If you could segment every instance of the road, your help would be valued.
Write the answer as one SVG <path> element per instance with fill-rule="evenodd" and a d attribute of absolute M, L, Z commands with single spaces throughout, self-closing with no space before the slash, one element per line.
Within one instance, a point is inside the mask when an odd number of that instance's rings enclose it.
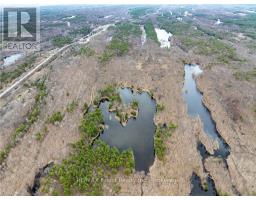
<path fill-rule="evenodd" d="M 66 45 L 59 49 L 54 53 L 44 60 L 39 64 L 28 72 L 22 77 L 7 88 L 2 92 L 0 94 L 0 99 L 7 95 L 8 94 L 14 89 L 19 86 L 22 82 L 26 80 L 33 74 L 44 66 L 45 66 L 51 62 L 57 56 L 66 49 L 75 44 L 85 44 L 89 42 L 92 37 L 94 37 L 104 31 L 106 31 L 109 26 L 114 25 L 112 24 L 108 24 L 106 25 L 100 26 L 96 28 L 88 35 L 70 44 Z"/>

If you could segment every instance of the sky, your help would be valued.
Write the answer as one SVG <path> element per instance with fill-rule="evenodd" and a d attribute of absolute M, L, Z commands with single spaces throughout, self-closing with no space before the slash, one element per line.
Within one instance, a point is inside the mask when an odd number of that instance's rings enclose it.
<path fill-rule="evenodd" d="M 8 3 L 6 4 L 0 3 L 0 8 L 1 6 L 12 5 L 30 5 L 28 4 L 37 5 L 57 5 L 78 4 L 256 4 L 256 0 L 204 0 L 9 0 L 7 1 Z"/>

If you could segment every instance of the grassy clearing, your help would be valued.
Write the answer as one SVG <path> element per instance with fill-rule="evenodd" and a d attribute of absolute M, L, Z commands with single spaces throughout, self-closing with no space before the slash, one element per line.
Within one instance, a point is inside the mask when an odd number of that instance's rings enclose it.
<path fill-rule="evenodd" d="M 152 21 L 148 20 L 145 24 L 144 27 L 147 37 L 148 38 L 154 41 L 158 44 L 160 44 L 158 40 L 157 35 L 154 28 Z"/>
<path fill-rule="evenodd" d="M 154 145 L 155 153 L 158 159 L 162 161 L 164 160 L 165 155 L 166 151 L 165 140 L 169 137 L 170 137 L 173 132 L 177 127 L 178 126 L 172 123 L 171 123 L 166 127 L 165 127 L 162 125 L 158 125 L 156 132 L 154 136 Z"/>
<path fill-rule="evenodd" d="M 22 138 L 27 132 L 32 125 L 38 118 L 40 114 L 40 109 L 45 97 L 46 97 L 47 93 L 46 91 L 45 78 L 44 79 L 35 83 L 35 85 L 37 88 L 37 94 L 35 97 L 35 103 L 28 115 L 28 116 L 25 122 L 21 123 L 12 134 L 10 138 L 10 140 L 7 144 L 0 152 L 0 166 L 8 156 L 12 148 L 14 148 Z"/>
<path fill-rule="evenodd" d="M 0 74 L 0 84 L 1 82 L 0 89 L 4 86 L 2 84 L 10 83 L 13 80 L 17 78 L 22 74 L 32 67 L 33 67 L 34 64 L 36 60 L 36 57 L 34 56 L 27 58 L 26 61 L 22 64 L 18 65 L 17 68 L 12 71 L 2 72 Z"/>
<path fill-rule="evenodd" d="M 69 44 L 73 41 L 72 40 L 70 37 L 66 36 L 55 36 L 52 41 L 52 44 L 57 47 L 62 47 L 67 44 Z"/>

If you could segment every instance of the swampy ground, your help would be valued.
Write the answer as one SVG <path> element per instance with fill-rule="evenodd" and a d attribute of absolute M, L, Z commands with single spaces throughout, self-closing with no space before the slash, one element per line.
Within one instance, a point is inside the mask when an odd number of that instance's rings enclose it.
<path fill-rule="evenodd" d="M 91 38 L 87 44 L 76 43 L 57 55 L 55 59 L 9 93 L 0 99 L 0 195 L 59 195 L 63 194 L 74 195 L 190 195 L 193 188 L 209 189 L 218 195 L 256 195 L 256 153 L 256 74 L 255 68 L 256 58 L 255 17 L 256 6 L 176 6 L 145 7 L 133 6 L 87 7 L 60 7 L 56 10 L 49 7 L 42 7 L 42 51 L 32 55 L 27 55 L 5 69 L 1 69 L 1 92 L 11 85 L 49 55 L 60 47 L 77 40 L 101 25 L 111 24 L 108 29 Z M 132 151 L 123 152 L 112 148 L 104 143 L 100 143 L 98 135 L 104 128 L 104 124 L 98 114 L 88 116 L 88 106 L 99 105 L 100 100 L 105 97 L 114 102 L 118 100 L 113 90 L 104 94 L 108 86 L 119 86 L 147 92 L 156 101 L 156 112 L 154 116 L 155 131 L 154 138 L 155 158 L 147 174 L 135 170 Z M 199 64 L 203 72 L 196 80 L 197 88 L 202 94 L 202 99 L 216 125 L 216 129 L 221 137 L 229 145 L 229 155 L 225 159 L 212 156 L 203 159 L 198 144 L 202 144 L 210 156 L 218 147 L 217 143 L 205 134 L 202 122 L 199 118 L 193 118 L 188 115 L 187 106 L 183 97 L 184 73 L 184 64 Z M 170 48 L 161 48 L 154 28 L 160 28 L 172 34 L 170 38 Z M 90 179 L 96 177 L 84 170 L 87 166 L 90 172 L 92 165 L 98 166 L 94 172 L 101 181 Z M 40 177 L 40 187 L 33 188 L 35 177 Z M 98 148 L 91 148 L 92 139 L 99 141 Z M 214 188 L 207 186 L 209 176 L 214 183 Z M 1 56 L 5 57 L 12 54 L 1 52 Z M 54 163 L 52 170 L 47 169 L 50 164 Z M 193 182 L 202 184 L 194 187 Z M 70 175 L 62 169 L 69 169 Z M 93 121 L 98 123 L 91 123 L 90 119 L 98 119 Z M 71 169 L 77 169 L 77 175 Z M 197 177 L 195 181 L 191 181 L 192 177 Z M 88 183 L 93 184 L 88 190 Z M 106 158 L 112 162 L 104 162 Z M 89 178 L 84 180 L 80 176 Z M 67 20 L 71 22 L 68 27 Z"/>

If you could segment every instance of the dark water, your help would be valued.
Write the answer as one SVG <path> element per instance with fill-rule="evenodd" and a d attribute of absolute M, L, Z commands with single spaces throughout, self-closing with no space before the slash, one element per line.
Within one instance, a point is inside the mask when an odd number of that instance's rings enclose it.
<path fill-rule="evenodd" d="M 40 187 L 41 183 L 40 184 L 41 178 L 42 178 L 48 175 L 50 171 L 54 164 L 55 163 L 51 162 L 49 163 L 43 167 L 41 168 L 39 168 L 39 170 L 36 174 L 34 178 L 34 181 L 32 186 L 28 186 L 27 191 L 27 192 L 33 196 L 37 195 L 37 193 Z"/>
<path fill-rule="evenodd" d="M 209 156 L 211 155 L 207 152 L 207 151 L 204 145 L 199 141 L 198 140 L 197 147 L 198 152 L 199 151 L 202 158 L 202 160 L 204 160 Z"/>
<path fill-rule="evenodd" d="M 218 142 L 219 148 L 214 152 L 214 156 L 225 158 L 229 155 L 229 148 L 216 129 L 216 125 L 212 118 L 210 113 L 208 109 L 203 105 L 202 100 L 202 95 L 198 89 L 197 89 L 195 80 L 193 77 L 194 72 L 195 74 L 200 73 L 200 69 L 198 65 L 185 65 L 185 80 L 183 90 L 183 95 L 185 100 L 187 104 L 188 112 L 189 116 L 194 117 L 199 116 L 201 121 L 202 121 L 204 132 L 210 137 Z"/>
<path fill-rule="evenodd" d="M 218 148 L 212 156 L 224 158 L 223 159 L 225 163 L 227 161 L 225 160 L 229 154 L 229 148 L 228 146 L 218 132 L 216 128 L 216 125 L 211 116 L 210 112 L 203 104 L 202 99 L 202 95 L 198 89 L 197 90 L 196 82 L 194 78 L 202 72 L 198 65 L 185 65 L 185 77 L 183 91 L 183 95 L 185 100 L 187 104 L 188 113 L 190 117 L 195 117 L 199 116 L 200 120 L 202 121 L 203 127 L 205 134 L 218 142 Z M 214 182 L 208 175 L 207 180 L 207 185 L 208 189 L 206 192 L 202 187 L 200 178 L 194 173 L 192 174 L 191 181 L 193 187 L 191 191 L 191 195 L 203 195 L 201 196 L 217 195 Z M 204 163 L 205 158 L 211 155 L 207 151 L 204 145 L 200 142 L 198 142 L 197 148 L 202 158 L 202 162 Z"/>
<path fill-rule="evenodd" d="M 217 194 L 213 180 L 208 176 L 207 179 L 207 187 L 206 191 L 202 186 L 202 182 L 201 184 L 200 176 L 199 178 L 194 172 L 191 178 L 191 182 L 193 186 L 193 187 L 190 194 L 192 196 L 216 196 Z"/>
<path fill-rule="evenodd" d="M 156 127 L 153 120 L 156 109 L 156 104 L 154 100 L 150 97 L 148 93 L 144 92 L 140 94 L 138 93 L 134 93 L 129 89 L 126 88 L 122 89 L 118 89 L 123 103 L 127 105 L 133 101 L 133 100 L 137 100 L 139 105 L 139 111 L 138 115 L 136 119 L 129 119 L 127 125 L 123 127 L 120 122 L 115 119 L 115 113 L 108 111 L 109 102 L 105 101 L 100 104 L 100 108 L 103 114 L 104 118 L 105 128 L 103 134 L 100 135 L 100 139 L 101 139 L 111 146 L 116 146 L 120 151 L 130 148 L 133 150 L 135 159 L 135 169 L 138 171 L 145 171 L 146 173 L 149 171 L 149 167 L 153 164 L 154 160 L 154 135 Z"/>

